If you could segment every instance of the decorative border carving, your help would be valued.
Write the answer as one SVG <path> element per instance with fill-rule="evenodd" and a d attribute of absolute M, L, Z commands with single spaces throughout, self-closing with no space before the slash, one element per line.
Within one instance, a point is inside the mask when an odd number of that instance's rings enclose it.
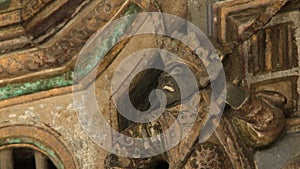
<path fill-rule="evenodd" d="M 213 10 L 215 15 L 213 19 L 214 26 L 213 27 L 213 37 L 220 43 L 224 44 L 229 43 L 229 44 L 234 43 L 233 45 L 237 45 L 251 37 L 255 33 L 260 29 L 264 27 L 264 25 L 268 23 L 272 18 L 289 0 L 282 0 L 278 1 L 266 0 L 263 1 L 259 0 L 238 0 L 236 1 L 226 1 L 218 2 L 213 5 Z M 258 13 L 254 11 L 250 14 L 256 16 L 256 17 L 244 20 L 240 18 L 246 10 L 253 9 L 258 9 L 263 8 L 262 12 Z M 231 17 L 232 14 L 236 14 L 238 13 L 242 15 L 239 17 Z M 234 30 L 229 30 L 228 24 L 229 25 L 233 26 Z"/>
<path fill-rule="evenodd" d="M 51 160 L 57 164 L 61 169 L 79 169 L 77 159 L 73 158 L 70 149 L 60 140 L 58 135 L 52 131 L 48 130 L 45 128 L 40 128 L 35 126 L 21 125 L 17 125 L 13 126 L 5 126 L 0 128 L 0 149 L 4 149 L 8 147 L 15 146 L 29 146 L 34 149 L 41 151 L 49 156 Z"/>
<path fill-rule="evenodd" d="M 120 6 L 116 6 L 112 3 L 112 7 L 109 11 L 105 12 L 106 6 L 103 2 L 99 2 L 89 7 L 89 9 L 82 14 L 74 18 L 75 22 L 72 22 L 65 26 L 65 28 L 56 34 L 51 40 L 44 44 L 38 47 L 29 50 L 3 55 L 0 60 L 0 64 L 1 70 L 0 78 L 3 82 L 7 79 L 29 74 L 47 69 L 60 67 L 69 62 L 78 53 L 85 43 L 93 33 L 108 22 L 107 18 L 112 18 L 115 14 L 120 8 Z M 21 65 L 16 70 L 10 65 Z M 2 83 L 1 85 L 6 84 Z"/>
<path fill-rule="evenodd" d="M 73 78 L 74 74 L 72 73 L 72 69 L 74 62 L 75 57 L 69 63 L 69 65 L 59 68 L 41 72 L 41 73 L 30 74 L 22 77 L 18 77 L 14 79 L 2 80 L 2 84 L 8 84 L 0 89 L 0 99 L 6 99 L 26 94 L 28 94 L 50 89 L 55 88 L 67 86 L 73 84 Z M 119 11 L 112 19 L 113 19 L 125 13 L 125 15 L 133 13 L 136 13 L 140 11 L 140 7 L 135 4 L 129 1 L 123 5 Z M 102 65 L 108 65 L 117 53 L 122 49 L 126 42 L 121 42 L 118 46 L 114 48 L 114 52 L 109 53 L 107 57 L 101 62 L 101 66 L 99 69 L 99 74 L 103 71 L 106 66 Z M 90 67 L 87 63 L 87 70 L 82 70 L 84 75 L 85 74 L 95 67 L 94 66 Z M 112 37 L 118 37 L 113 34 L 118 34 L 123 33 L 116 27 L 117 32 L 112 32 Z M 120 27 L 124 27 L 122 31 L 125 31 L 127 27 L 133 21 L 129 21 L 125 26 L 120 25 Z M 14 68 L 21 68 L 21 63 L 19 66 L 15 65 L 11 66 L 15 72 L 19 72 Z M 25 78 L 25 80 L 32 79 L 38 79 L 29 82 L 21 83 L 15 83 L 18 82 L 23 82 Z M 83 87 L 76 87 L 79 89 L 84 88 L 89 84 L 77 84 Z M 53 95 L 63 92 L 58 89 Z M 99 50 L 103 50 L 107 47 L 101 46 Z M 95 27 L 92 27 L 93 31 L 97 31 Z M 114 41 L 114 39 L 111 39 L 107 42 L 110 43 L 110 41 Z M 71 91 L 69 87 L 66 91 Z M 11 63 L 15 64 L 15 60 Z M 38 78 L 43 77 L 43 80 Z M 68 40 L 64 42 L 69 43 Z M 5 107 L 9 105 L 4 104 Z M 38 61 L 35 63 L 40 64 Z M 49 76 L 46 79 L 45 76 Z M 91 15 L 95 18 L 96 16 Z M 57 76 L 50 77 L 54 75 Z M 57 93 L 57 91 L 61 91 Z M 86 30 L 89 31 L 89 29 Z"/>

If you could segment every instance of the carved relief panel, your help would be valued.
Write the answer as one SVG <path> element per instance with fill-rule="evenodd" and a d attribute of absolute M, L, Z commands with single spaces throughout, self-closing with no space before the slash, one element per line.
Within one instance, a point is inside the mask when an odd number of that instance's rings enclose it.
<path fill-rule="evenodd" d="M 30 168 L 88 169 L 99 168 L 183 168 L 187 169 L 196 168 L 299 168 L 300 147 L 299 143 L 300 89 L 300 26 L 299 1 L 281 0 L 277 1 L 267 0 L 228 0 L 222 1 L 200 0 L 175 0 L 169 1 L 157 0 L 64 0 L 60 1 L 48 0 L 0 0 L 0 169 L 10 169 L 26 165 Z M 172 149 L 155 156 L 142 158 L 126 158 L 107 151 L 85 130 L 78 115 L 79 111 L 74 103 L 74 94 L 87 95 L 94 86 L 97 105 L 87 104 L 94 109 L 99 108 L 111 127 L 122 134 L 134 138 L 144 138 L 160 135 L 176 121 L 179 109 L 187 109 L 191 107 L 197 107 L 195 124 L 185 138 Z M 165 92 L 167 101 L 164 114 L 156 120 L 143 124 L 128 120 L 120 113 L 111 96 L 113 76 L 119 65 L 131 54 L 147 48 L 160 48 L 180 56 L 180 61 L 173 61 L 169 58 L 158 55 L 152 59 L 137 59 L 130 63 L 122 73 L 130 75 L 131 70 L 139 70 L 146 66 L 159 64 L 174 75 L 155 70 L 143 71 L 131 81 L 129 92 L 133 106 L 141 111 L 151 107 L 148 97 L 153 89 L 159 89 Z M 135 18 L 114 27 L 104 37 L 96 48 L 88 48 L 89 40 L 114 20 L 132 14 L 137 14 L 142 12 L 160 12 L 172 14 L 191 21 L 205 32 L 215 46 L 215 52 L 206 46 L 197 46 L 194 51 L 189 45 L 200 44 L 204 42 L 191 30 L 176 33 L 177 28 L 187 26 L 168 20 L 163 30 L 188 41 L 186 44 L 175 38 L 159 35 L 139 35 L 126 38 L 109 48 L 115 42 L 134 25 L 138 25 L 136 31 L 151 28 L 144 25 L 146 20 Z M 213 59 L 198 59 L 197 53 L 210 58 L 217 56 L 216 51 L 223 63 L 227 80 L 227 95 L 225 111 L 218 124 L 215 116 L 208 113 L 212 95 L 212 81 L 208 67 L 214 63 Z M 215 127 L 213 134 L 203 143 L 200 139 L 206 126 L 205 122 L 210 120 Z M 195 76 L 198 88 L 194 91 L 191 84 L 191 78 L 185 74 L 182 64 L 187 65 Z M 124 149 L 133 147 L 123 147 L 113 143 L 113 135 L 100 135 L 110 146 Z M 183 133 L 184 126 L 177 125 L 176 132 L 164 139 L 172 139 Z M 86 56 L 81 68 L 76 69 L 78 59 L 82 55 Z M 189 86 L 182 89 L 174 82 L 176 78 Z M 121 103 L 127 90 L 115 95 Z M 89 72 L 96 72 L 95 79 L 89 80 L 90 76 Z M 217 66 L 213 68 L 217 70 L 213 76 L 221 75 Z M 154 106 L 148 113 L 154 112 L 160 108 Z M 156 146 L 167 146 L 165 142 Z M 178 91 L 183 91 L 183 95 L 179 96 Z M 185 99 L 191 101 L 180 103 Z M 288 144 L 293 148 L 285 148 Z M 281 156 L 279 160 L 273 157 Z"/>

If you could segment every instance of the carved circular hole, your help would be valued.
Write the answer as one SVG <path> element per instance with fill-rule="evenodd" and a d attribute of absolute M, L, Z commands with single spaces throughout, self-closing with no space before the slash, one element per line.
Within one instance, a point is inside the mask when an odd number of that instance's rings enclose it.
<path fill-rule="evenodd" d="M 34 159 L 36 162 L 36 155 L 39 151 L 40 158 L 44 157 L 44 163 L 52 169 L 54 168 L 61 169 L 65 169 L 70 168 L 75 169 L 79 169 L 79 167 L 76 159 L 68 147 L 63 143 L 55 133 L 45 127 L 46 128 L 40 128 L 35 126 L 17 125 L 12 126 L 7 126 L 0 128 L 0 132 L 2 137 L 0 139 L 0 169 L 2 168 L 1 165 L 4 165 L 4 163 L 1 163 L 1 160 L 7 160 L 6 157 L 11 157 L 12 162 L 14 158 L 13 153 L 17 156 L 19 149 L 25 148 L 33 151 L 35 155 Z M 5 155 L 6 152 L 12 155 Z M 37 166 L 36 168 L 43 169 L 43 168 Z M 14 168 L 12 167 L 5 167 L 8 168 Z M 9 149 L 12 152 L 8 152 Z"/>
<path fill-rule="evenodd" d="M 24 169 L 57 169 L 51 159 L 46 155 L 40 152 L 30 148 L 26 147 L 9 147 L 11 148 L 7 148 L 0 151 L 0 168 L 5 168 Z"/>

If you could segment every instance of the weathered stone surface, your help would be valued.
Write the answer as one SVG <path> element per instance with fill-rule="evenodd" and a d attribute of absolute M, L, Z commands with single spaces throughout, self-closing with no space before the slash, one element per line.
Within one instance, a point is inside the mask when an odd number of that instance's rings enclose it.
<path fill-rule="evenodd" d="M 238 169 L 253 168 L 299 168 L 299 155 L 300 104 L 300 28 L 299 1 L 245 0 L 224 0 L 220 1 L 206 0 L 153 0 L 133 0 L 139 7 L 132 10 L 128 10 L 133 1 L 117 0 L 98 1 L 80 0 L 64 0 L 60 1 L 46 0 L 0 0 L 0 128 L 0 149 L 16 146 L 28 146 L 44 152 L 59 168 L 84 169 L 102 169 L 108 153 L 93 142 L 82 129 L 73 102 L 72 93 L 73 75 L 72 70 L 79 52 L 90 37 L 109 22 L 112 18 L 141 11 L 155 11 L 164 12 L 188 19 L 214 38 L 220 52 L 227 51 L 222 55 L 228 81 L 241 80 L 241 87 L 251 93 L 266 90 L 282 93 L 287 98 L 287 104 L 283 108 L 286 121 L 284 132 L 274 143 L 262 148 L 255 154 L 257 148 L 251 148 L 243 140 L 251 144 L 255 143 L 255 134 L 271 134 L 256 142 L 265 145 L 273 141 L 283 125 L 280 118 L 270 121 L 278 116 L 256 102 L 252 108 L 257 114 L 245 116 L 236 112 L 226 111 L 220 124 L 211 138 L 209 143 L 194 145 L 200 131 L 200 127 L 194 127 L 193 132 L 181 144 L 164 155 L 165 162 L 178 168 L 192 168 L 198 166 L 212 165 L 216 168 L 230 167 Z M 162 37 L 146 35 L 123 40 L 110 51 L 105 51 L 105 46 L 98 49 L 108 53 L 98 69 L 98 75 L 95 84 L 97 105 L 110 125 L 117 130 L 124 130 L 132 124 L 121 117 L 111 99 L 111 80 L 115 69 L 128 55 L 145 48 L 160 48 L 165 42 Z M 141 74 L 133 83 L 135 104 L 145 108 L 145 101 L 149 89 L 143 89 L 156 84 L 151 84 L 157 77 L 157 72 Z M 189 58 L 194 53 L 187 48 L 180 52 L 178 43 L 164 46 L 173 52 L 184 56 L 189 64 L 197 61 Z M 84 83 L 75 84 L 76 92 L 83 95 L 93 81 L 91 80 Z M 6 159 L 0 150 L 0 166 L 8 159 L 10 152 L 4 152 Z M 206 56 L 210 53 L 200 47 L 196 50 Z M 44 165 L 43 157 L 37 156 L 38 165 Z M 166 119 L 160 124 L 165 127 L 173 120 Z M 208 86 L 207 79 L 203 77 L 202 81 L 201 86 Z M 205 159 L 197 157 L 202 153 L 211 155 Z M 255 130 L 249 133 L 244 130 L 257 129 L 261 127 L 263 131 Z M 273 131 L 266 130 L 273 125 L 278 125 Z M 174 23 L 168 28 L 184 26 Z M 254 122 L 269 121 L 260 126 Z M 150 80 L 136 87 L 139 81 Z M 102 136 L 110 143 L 111 136 Z M 209 100 L 209 96 L 203 95 L 201 99 Z M 198 71 L 197 75 L 202 76 L 205 71 Z M 203 60 L 204 65 L 209 65 L 208 60 Z M 92 56 L 89 63 L 96 62 Z M 243 130 L 241 135 L 235 133 Z M 202 107 L 201 112 L 207 111 Z M 201 118 L 206 118 L 202 113 Z M 161 168 L 164 163 L 159 163 Z M 234 117 L 237 113 L 239 118 Z"/>

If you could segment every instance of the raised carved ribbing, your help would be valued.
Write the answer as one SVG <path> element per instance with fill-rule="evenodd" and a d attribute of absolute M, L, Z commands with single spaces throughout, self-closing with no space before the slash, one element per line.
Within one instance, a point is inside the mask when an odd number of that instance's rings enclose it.
<path fill-rule="evenodd" d="M 278 71 L 285 70 L 293 68 L 297 66 L 297 48 L 295 38 L 295 30 L 293 27 L 292 23 L 284 23 L 280 24 L 270 27 L 268 27 L 260 31 L 251 38 L 251 57 L 249 57 L 249 72 L 255 74 L 259 74 Z"/>
<path fill-rule="evenodd" d="M 61 35 L 54 38 L 49 41 L 48 45 L 42 46 L 35 48 L 26 51 L 3 55 L 0 61 L 0 79 L 4 80 L 3 79 L 16 77 L 50 68 L 56 68 L 61 66 L 65 64 L 71 60 L 78 53 L 85 43 L 91 36 L 94 33 L 108 22 L 108 18 L 112 18 L 119 9 L 121 5 L 111 4 L 107 4 L 102 1 L 96 4 L 91 10 L 78 18 L 72 24 L 67 26 L 59 33 Z M 111 6 L 108 9 L 107 6 Z M 116 4 L 120 4 L 119 2 Z"/>

